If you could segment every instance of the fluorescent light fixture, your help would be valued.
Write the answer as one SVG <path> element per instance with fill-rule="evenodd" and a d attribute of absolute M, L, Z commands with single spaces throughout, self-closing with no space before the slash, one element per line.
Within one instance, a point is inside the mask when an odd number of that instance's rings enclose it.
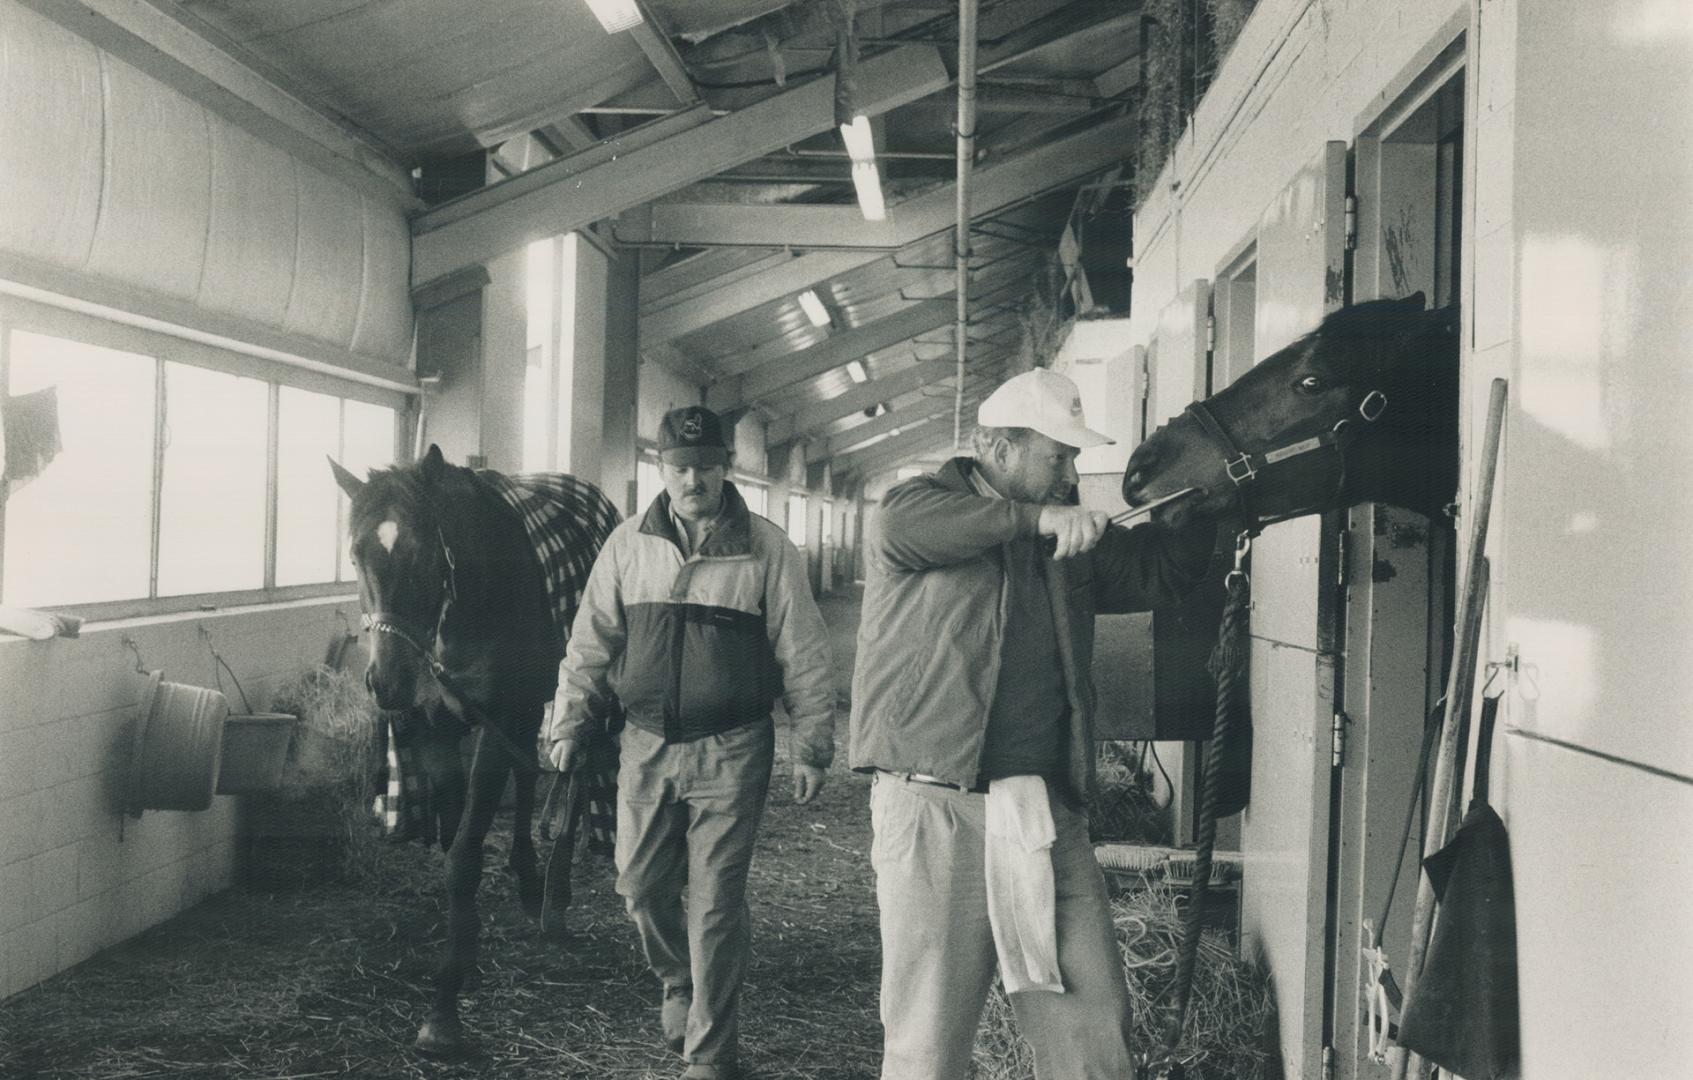
<path fill-rule="evenodd" d="M 878 167 L 875 162 L 855 162 L 851 165 L 851 175 L 862 214 L 866 221 L 881 221 L 886 219 L 886 208 L 880 183 Z"/>
<path fill-rule="evenodd" d="M 798 302 L 809 320 L 815 327 L 823 328 L 831 325 L 831 317 L 827 309 L 814 291 L 808 289 L 797 296 Z"/>
<path fill-rule="evenodd" d="M 867 117 L 861 114 L 854 117 L 851 123 L 840 125 L 839 130 L 847 150 L 853 162 L 867 162 L 874 161 L 875 155 L 872 131 Z"/>
<path fill-rule="evenodd" d="M 867 379 L 867 374 L 861 360 L 856 359 L 848 363 L 846 370 L 853 382 L 860 384 L 864 383 Z"/>
<path fill-rule="evenodd" d="M 624 31 L 642 23 L 643 18 L 635 0 L 586 0 L 587 5 L 608 34 Z"/>

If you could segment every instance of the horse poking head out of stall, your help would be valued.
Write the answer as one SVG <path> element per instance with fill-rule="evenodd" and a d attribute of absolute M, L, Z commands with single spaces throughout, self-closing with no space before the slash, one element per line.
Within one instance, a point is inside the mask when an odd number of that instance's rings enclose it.
<path fill-rule="evenodd" d="M 1266 358 L 1226 388 L 1189 407 L 1147 438 L 1131 455 L 1123 480 L 1123 497 L 1138 506 L 1170 492 L 1193 486 L 1202 492 L 1153 513 L 1174 523 L 1197 511 L 1239 522 L 1250 532 L 1272 522 L 1367 501 L 1388 502 L 1442 522 L 1455 493 L 1458 467 L 1458 335 L 1456 307 L 1426 310 L 1422 293 L 1402 299 L 1364 302 L 1333 312 L 1314 330 Z"/>
<path fill-rule="evenodd" d="M 479 930 L 476 896 L 482 873 L 483 845 L 509 776 L 515 776 L 513 837 L 509 860 L 524 908 L 533 916 L 541 913 L 543 889 L 530 832 L 538 767 L 537 739 L 545 705 L 553 698 L 567 634 L 594 559 L 620 518 L 613 504 L 593 485 L 562 474 L 505 475 L 449 465 L 434 445 L 420 463 L 372 471 L 364 482 L 331 460 L 336 480 L 351 499 L 350 537 L 370 642 L 369 684 L 383 710 L 423 707 L 480 728 L 464 816 L 448 855 L 448 937 L 436 978 L 434 1003 L 416 1038 L 420 1051 L 453 1054 L 465 1045 L 456 1000 L 477 955 Z"/>

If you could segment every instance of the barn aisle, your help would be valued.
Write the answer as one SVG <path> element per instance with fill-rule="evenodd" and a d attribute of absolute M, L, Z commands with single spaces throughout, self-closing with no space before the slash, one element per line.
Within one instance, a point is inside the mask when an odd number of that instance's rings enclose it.
<path fill-rule="evenodd" d="M 445 910 L 440 853 L 414 845 L 381 845 L 363 881 L 274 894 L 235 889 L 0 1005 L 0 1077 L 93 1080 L 128 1078 L 358 1077 L 667 1078 L 680 1074 L 680 1062 L 657 1043 L 657 982 L 646 972 L 606 863 L 579 867 L 567 941 L 547 942 L 519 908 L 504 863 L 507 840 L 493 838 L 481 897 L 485 925 L 479 980 L 464 998 L 464 1019 L 478 1041 L 472 1056 L 452 1063 L 423 1060 L 409 1046 L 424 1011 Z M 875 992 L 879 969 L 865 779 L 845 770 L 845 712 L 836 732 L 841 753 L 818 806 L 796 807 L 788 783 L 774 783 L 753 869 L 754 957 L 743 1000 L 743 1056 L 750 1076 L 854 1080 L 875 1076 L 880 1051 Z M 857 593 L 842 593 L 822 602 L 840 664 L 843 701 L 858 610 Z M 787 776 L 784 738 L 778 738 L 778 782 Z"/>

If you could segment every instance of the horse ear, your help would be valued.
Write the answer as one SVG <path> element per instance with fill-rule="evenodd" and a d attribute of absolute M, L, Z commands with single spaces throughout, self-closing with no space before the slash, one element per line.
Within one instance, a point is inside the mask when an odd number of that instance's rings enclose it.
<path fill-rule="evenodd" d="M 1420 312 L 1426 308 L 1426 297 L 1422 291 L 1417 291 L 1401 299 L 1397 302 L 1400 307 L 1410 312 Z"/>
<path fill-rule="evenodd" d="M 447 467 L 444 457 L 437 444 L 432 443 L 420 464 L 424 479 L 431 484 L 439 481 L 445 472 Z"/>
<path fill-rule="evenodd" d="M 332 458 L 327 459 L 338 484 L 350 499 L 357 499 L 368 482 L 359 479 Z"/>

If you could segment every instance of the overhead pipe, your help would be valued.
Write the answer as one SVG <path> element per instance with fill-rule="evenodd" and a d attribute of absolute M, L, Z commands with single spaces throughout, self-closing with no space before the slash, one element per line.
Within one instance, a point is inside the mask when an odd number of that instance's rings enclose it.
<path fill-rule="evenodd" d="M 961 0 L 959 19 L 959 45 L 956 196 L 957 218 L 955 229 L 956 293 L 956 323 L 955 327 L 956 371 L 953 442 L 955 453 L 962 450 L 964 399 L 968 340 L 970 229 L 969 183 L 973 164 L 976 118 L 977 0 Z"/>

